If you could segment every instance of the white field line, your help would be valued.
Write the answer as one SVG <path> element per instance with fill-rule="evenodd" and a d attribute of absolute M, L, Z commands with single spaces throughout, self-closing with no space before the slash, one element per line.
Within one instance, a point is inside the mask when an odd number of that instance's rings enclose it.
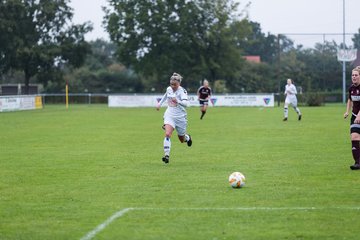
<path fill-rule="evenodd" d="M 93 238 L 96 234 L 104 229 L 111 223 L 118 218 L 122 217 L 126 212 L 133 210 L 133 208 L 125 208 L 115 213 L 105 221 L 99 225 L 94 229 L 88 233 L 83 237 L 82 236 L 81 240 L 89 240 Z"/>
<path fill-rule="evenodd" d="M 337 207 L 335 206 L 333 207 L 248 207 L 226 208 L 216 208 L 218 207 L 210 208 L 212 207 L 206 208 L 148 208 L 144 207 L 144 208 L 141 207 L 133 208 L 133 210 L 155 210 L 160 211 L 158 210 L 165 211 L 237 211 L 235 210 L 242 211 L 276 211 L 297 210 L 301 211 L 316 210 L 360 210 L 360 206 L 358 207 L 351 207 L 341 206 Z"/>
<path fill-rule="evenodd" d="M 130 211 L 136 210 L 145 211 L 289 211 L 293 210 L 298 211 L 321 210 L 360 210 L 360 207 L 342 207 L 337 207 L 249 207 L 227 208 L 148 208 L 144 207 L 144 208 L 140 207 L 134 208 L 125 208 L 117 212 L 116 212 L 105 221 L 89 232 L 83 237 L 79 240 L 90 240 L 95 237 L 95 235 L 104 229 L 115 220 L 121 217 L 126 213 Z"/>

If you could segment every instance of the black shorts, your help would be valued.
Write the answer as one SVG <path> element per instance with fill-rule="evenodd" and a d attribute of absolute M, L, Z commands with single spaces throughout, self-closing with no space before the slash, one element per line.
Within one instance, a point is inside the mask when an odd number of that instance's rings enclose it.
<path fill-rule="evenodd" d="M 208 100 L 199 100 L 200 106 L 208 105 Z"/>
<path fill-rule="evenodd" d="M 350 128 L 350 133 L 359 133 L 360 135 L 360 124 L 355 124 L 354 121 L 356 117 L 353 115 L 352 114 Z"/>

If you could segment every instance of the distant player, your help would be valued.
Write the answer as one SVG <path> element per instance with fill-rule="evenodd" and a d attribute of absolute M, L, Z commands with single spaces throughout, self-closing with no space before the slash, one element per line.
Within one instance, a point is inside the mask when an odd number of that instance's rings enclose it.
<path fill-rule="evenodd" d="M 359 170 L 360 168 L 360 130 L 360 113 L 359 115 L 360 107 L 360 66 L 358 66 L 352 70 L 352 84 L 348 91 L 348 95 L 349 93 L 346 110 L 344 114 L 344 118 L 348 117 L 350 110 L 351 110 L 350 132 L 352 145 L 352 153 L 354 161 L 354 165 L 350 165 L 350 169 L 355 170 Z"/>
<path fill-rule="evenodd" d="M 210 87 L 209 86 L 209 82 L 205 79 L 203 82 L 203 86 L 200 87 L 197 92 L 198 97 L 200 105 L 201 115 L 200 119 L 204 119 L 203 118 L 206 113 L 210 97 L 211 97 L 212 91 Z"/>
<path fill-rule="evenodd" d="M 189 147 L 192 145 L 192 140 L 190 135 L 186 133 L 187 123 L 187 115 L 186 108 L 188 105 L 188 96 L 186 90 L 180 86 L 182 80 L 182 76 L 178 73 L 174 73 L 170 78 L 170 86 L 167 88 L 166 92 L 160 101 L 157 106 L 157 110 L 159 110 L 162 104 L 166 101 L 168 106 L 164 114 L 164 123 L 165 137 L 163 142 L 164 152 L 164 156 L 161 160 L 165 163 L 169 163 L 170 154 L 171 146 L 171 141 L 170 139 L 175 128 L 179 139 L 181 143 L 186 142 Z"/>
<path fill-rule="evenodd" d="M 285 87 L 285 91 L 284 93 L 286 96 L 284 107 L 284 117 L 283 121 L 287 121 L 288 119 L 288 107 L 290 103 L 298 115 L 298 120 L 300 121 L 302 117 L 302 115 L 299 108 L 297 106 L 297 96 L 296 98 L 297 91 L 295 85 L 293 84 L 291 79 L 287 79 L 287 84 Z"/>

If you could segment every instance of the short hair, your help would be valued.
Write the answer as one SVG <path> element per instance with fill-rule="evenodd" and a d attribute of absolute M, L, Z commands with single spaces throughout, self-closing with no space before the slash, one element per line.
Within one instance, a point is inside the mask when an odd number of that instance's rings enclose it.
<path fill-rule="evenodd" d="M 352 71 L 356 71 L 360 73 L 360 66 L 356 66 Z"/>
<path fill-rule="evenodd" d="M 179 74 L 175 72 L 174 72 L 172 76 L 171 75 L 170 80 L 174 80 L 179 82 L 180 84 L 181 82 L 183 77 Z"/>

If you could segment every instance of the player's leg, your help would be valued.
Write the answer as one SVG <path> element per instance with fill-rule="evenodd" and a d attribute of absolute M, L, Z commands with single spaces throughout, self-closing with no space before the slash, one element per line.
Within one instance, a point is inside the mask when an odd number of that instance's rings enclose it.
<path fill-rule="evenodd" d="M 199 100 L 200 107 L 201 115 L 200 119 L 202 119 L 204 114 L 204 101 L 203 100 Z"/>
<path fill-rule="evenodd" d="M 300 121 L 302 117 L 301 111 L 300 110 L 297 105 L 297 100 L 295 97 L 292 101 L 292 103 L 291 103 L 294 109 L 298 115 L 298 120 Z"/>
<path fill-rule="evenodd" d="M 169 161 L 170 154 L 171 148 L 171 137 L 175 127 L 174 121 L 170 118 L 169 117 L 165 117 L 164 120 L 165 136 L 163 142 L 164 153 L 164 157 L 162 159 L 163 162 L 168 163 Z"/>
<path fill-rule="evenodd" d="M 181 118 L 183 119 L 177 119 L 176 123 L 176 127 L 175 127 L 178 134 L 178 137 L 181 143 L 186 142 L 189 147 L 192 145 L 192 139 L 190 135 L 191 134 L 186 133 L 187 125 L 187 119 L 185 118 Z"/>
<path fill-rule="evenodd" d="M 189 147 L 192 145 L 192 139 L 190 134 L 185 134 L 183 135 L 178 135 L 178 137 L 181 143 L 186 142 Z"/>
<path fill-rule="evenodd" d="M 208 104 L 208 101 L 203 101 L 203 104 L 201 112 L 202 112 L 200 119 L 202 119 L 206 113 Z"/>
<path fill-rule="evenodd" d="M 302 118 L 302 115 L 299 108 L 297 106 L 295 110 L 297 110 L 298 116 L 298 117 L 299 122 Z"/>
<path fill-rule="evenodd" d="M 350 131 L 351 131 L 352 153 L 354 161 L 354 165 L 352 165 L 349 167 L 353 170 L 359 170 L 360 168 L 360 124 L 354 124 L 355 117 L 353 116 L 352 115 Z"/>
<path fill-rule="evenodd" d="M 284 108 L 284 117 L 283 121 L 287 121 L 288 117 L 288 109 L 289 103 L 290 103 L 288 98 L 285 99 Z"/>

